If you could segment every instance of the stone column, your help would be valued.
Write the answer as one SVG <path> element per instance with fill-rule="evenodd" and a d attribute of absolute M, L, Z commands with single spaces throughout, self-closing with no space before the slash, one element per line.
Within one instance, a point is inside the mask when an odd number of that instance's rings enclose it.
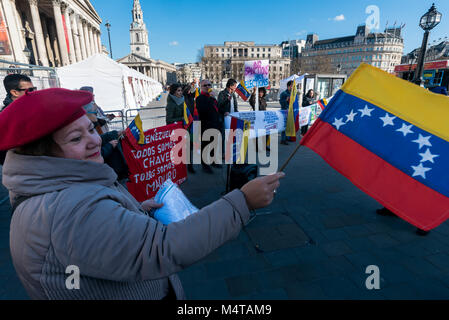
<path fill-rule="evenodd" d="M 72 9 L 69 14 L 70 16 L 70 22 L 72 29 L 73 42 L 74 42 L 75 57 L 77 62 L 83 60 L 81 49 L 80 40 L 80 36 L 77 23 L 77 18 Z"/>
<path fill-rule="evenodd" d="M 83 27 L 84 39 L 86 46 L 87 57 L 90 57 L 92 54 L 92 50 L 90 44 L 88 29 L 88 24 L 86 20 L 83 20 L 82 23 L 83 23 Z"/>
<path fill-rule="evenodd" d="M 60 50 L 62 63 L 63 66 L 70 64 L 68 53 L 67 46 L 64 29 L 61 11 L 61 1 L 59 0 L 52 0 L 53 9 L 56 27 L 57 32 L 57 36 Z"/>
<path fill-rule="evenodd" d="M 75 48 L 73 38 L 71 22 L 69 14 L 69 9 L 67 8 L 67 4 L 64 3 L 61 7 L 64 15 L 65 23 L 67 29 L 67 33 L 69 41 L 69 56 L 71 63 L 76 63 L 77 61 L 75 54 Z"/>
<path fill-rule="evenodd" d="M 47 21 L 43 19 L 41 19 L 41 22 L 43 30 L 44 39 L 48 56 L 49 62 L 51 67 L 55 67 L 56 65 L 52 47 L 51 43 L 50 34 L 47 27 Z"/>
<path fill-rule="evenodd" d="M 99 50 L 99 53 L 102 53 L 103 50 L 102 49 L 101 35 L 101 31 L 99 29 L 97 32 L 97 38 Z"/>
<path fill-rule="evenodd" d="M 88 40 L 90 45 L 91 51 L 91 55 L 92 55 L 96 54 L 96 49 L 93 40 L 92 26 L 89 23 L 88 28 Z"/>
<path fill-rule="evenodd" d="M 44 41 L 42 27 L 38 7 L 38 0 L 29 0 L 30 9 L 32 17 L 33 24 L 33 28 L 35 33 L 35 37 L 37 44 L 37 48 L 39 57 L 38 58 L 39 64 L 45 66 L 49 66 L 47 55 L 45 48 L 45 43 Z"/>
<path fill-rule="evenodd" d="M 78 14 L 75 18 L 79 34 L 80 47 L 82 56 L 82 60 L 87 59 L 88 55 L 85 39 L 84 31 L 83 22 L 80 16 Z"/>

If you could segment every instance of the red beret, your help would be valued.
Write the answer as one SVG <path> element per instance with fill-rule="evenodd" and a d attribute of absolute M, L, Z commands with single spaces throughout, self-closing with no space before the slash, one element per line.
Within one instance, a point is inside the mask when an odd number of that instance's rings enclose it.
<path fill-rule="evenodd" d="M 59 88 L 52 88 L 32 92 L 28 92 L 5 108 L 0 114 L 0 150 L 8 150 L 22 146 L 46 136 L 80 118 L 86 113 L 83 106 L 89 103 L 93 100 L 93 95 L 85 91 L 76 91 Z"/>

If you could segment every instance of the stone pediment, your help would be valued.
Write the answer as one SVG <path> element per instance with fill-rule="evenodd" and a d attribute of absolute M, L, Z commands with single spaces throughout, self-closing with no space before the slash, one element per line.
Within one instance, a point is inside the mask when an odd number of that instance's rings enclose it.
<path fill-rule="evenodd" d="M 133 54 L 133 53 L 117 60 L 117 62 L 122 63 L 150 63 L 154 61 L 151 59 L 145 58 L 136 54 Z"/>

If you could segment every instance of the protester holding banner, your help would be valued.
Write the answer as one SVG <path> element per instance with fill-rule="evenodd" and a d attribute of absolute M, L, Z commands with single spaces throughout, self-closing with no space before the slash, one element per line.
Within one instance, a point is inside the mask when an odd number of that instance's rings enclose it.
<path fill-rule="evenodd" d="M 267 103 L 265 96 L 266 98 L 267 92 L 265 87 L 261 87 L 260 89 L 259 87 L 259 111 L 266 111 L 267 105 Z M 253 110 L 254 111 L 255 111 L 256 99 L 256 94 L 257 88 L 255 88 L 254 87 L 253 92 L 249 100 L 249 103 Z"/>
<path fill-rule="evenodd" d="M 215 129 L 221 132 L 222 128 L 221 116 L 218 107 L 218 103 L 213 94 L 211 81 L 207 80 L 203 80 L 201 83 L 201 94 L 196 100 L 198 112 L 201 123 L 201 135 L 209 129 Z M 202 161 L 202 166 L 204 171 L 209 174 L 213 174 L 213 172 L 209 165 Z M 202 152 L 207 145 L 208 145 L 208 141 L 202 141 Z M 213 166 L 219 168 L 221 167 L 221 165 L 214 163 Z M 215 155 L 211 154 L 212 158 Z"/>
<path fill-rule="evenodd" d="M 302 107 L 306 107 L 314 104 L 317 103 L 317 98 L 315 93 L 313 89 L 310 89 L 304 97 L 304 99 L 303 97 Z M 303 135 L 303 136 L 307 133 L 309 126 L 307 125 L 301 127 L 301 135 Z"/>
<path fill-rule="evenodd" d="M 182 122 L 184 115 L 184 103 L 185 99 L 183 95 L 183 91 L 182 86 L 178 83 L 170 85 L 170 89 L 168 97 L 167 95 L 166 118 L 166 123 L 171 124 L 177 122 Z"/>
<path fill-rule="evenodd" d="M 176 273 L 198 261 L 237 235 L 250 218 L 250 210 L 268 206 L 272 201 L 282 173 L 256 179 L 179 222 L 175 222 L 165 226 L 145 213 L 152 208 L 162 207 L 151 200 L 139 203 L 116 181 L 117 177 L 111 168 L 105 165 L 100 152 L 101 140 L 82 107 L 92 100 L 92 93 L 54 88 L 27 94 L 10 105 L 0 116 L 0 150 L 9 150 L 3 170 L 3 180 L 11 195 L 13 211 L 10 234 L 10 250 L 14 266 L 23 285 L 32 299 L 94 299 L 186 299 L 180 280 Z M 74 270 L 79 277 L 78 286 L 70 289 L 67 278 Z"/>
<path fill-rule="evenodd" d="M 280 98 L 281 110 L 288 110 L 289 108 L 291 93 L 292 88 L 293 84 L 293 81 L 289 81 L 287 84 L 287 90 L 281 93 Z M 288 145 L 287 138 L 285 132 L 282 132 L 281 137 L 281 141 L 280 143 L 284 145 Z"/>

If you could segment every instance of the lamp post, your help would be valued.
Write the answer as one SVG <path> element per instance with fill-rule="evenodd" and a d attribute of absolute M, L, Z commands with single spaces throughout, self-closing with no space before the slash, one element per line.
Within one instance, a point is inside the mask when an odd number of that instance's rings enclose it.
<path fill-rule="evenodd" d="M 432 6 L 428 11 L 428 12 L 423 15 L 420 20 L 420 27 L 425 31 L 421 48 L 418 60 L 417 67 L 415 74 L 414 81 L 412 81 L 418 85 L 421 85 L 425 54 L 430 31 L 431 30 L 440 23 L 442 15 L 441 13 L 437 11 L 433 3 Z"/>
<path fill-rule="evenodd" d="M 108 32 L 109 46 L 111 59 L 113 59 L 112 48 L 111 43 L 110 30 L 111 24 L 108 22 L 107 21 L 105 25 L 106 27 Z"/>

